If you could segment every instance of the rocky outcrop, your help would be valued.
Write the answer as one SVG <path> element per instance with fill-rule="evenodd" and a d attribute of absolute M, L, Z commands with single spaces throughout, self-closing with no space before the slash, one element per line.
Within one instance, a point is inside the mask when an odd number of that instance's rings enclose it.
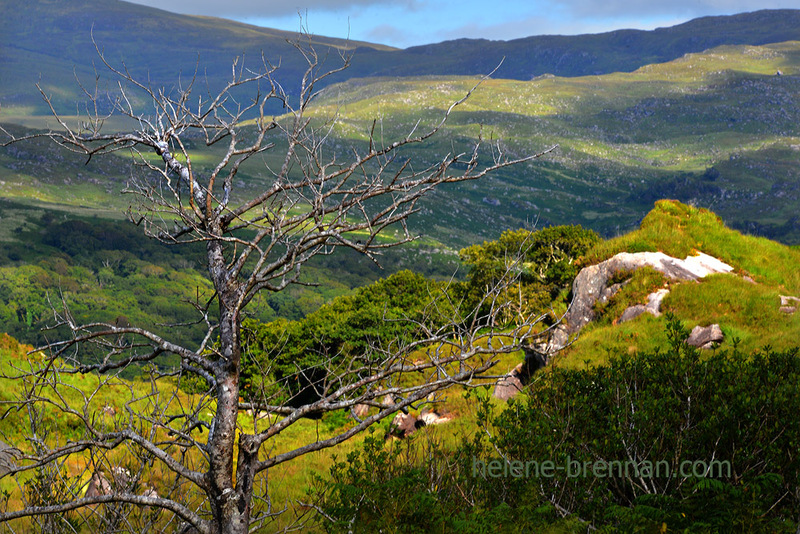
<path fill-rule="evenodd" d="M 408 413 L 402 412 L 397 413 L 390 424 L 389 429 L 385 436 L 385 440 L 390 437 L 405 438 L 409 436 L 424 426 L 441 424 L 449 421 L 453 418 L 445 414 L 441 414 L 433 410 L 427 409 L 423 409 L 418 417 Z"/>
<path fill-rule="evenodd" d="M 679 281 L 695 281 L 711 274 L 732 272 L 733 267 L 711 256 L 701 253 L 681 260 L 659 252 L 642 252 L 640 253 L 620 253 L 605 261 L 582 269 L 573 283 L 573 300 L 567 313 L 546 347 L 546 352 L 550 354 L 566 346 L 568 339 L 595 318 L 594 306 L 598 302 L 605 302 L 614 296 L 621 288 L 623 284 L 607 284 L 617 272 L 630 272 L 646 267 L 650 267 L 660 272 L 668 279 Z M 629 320 L 645 312 L 660 314 L 660 304 L 666 294 L 664 289 L 649 295 L 647 304 L 629 311 L 624 319 Z"/>
<path fill-rule="evenodd" d="M 537 371 L 547 365 L 548 361 L 548 355 L 534 347 L 523 347 L 525 358 L 523 362 L 519 364 L 510 372 L 498 380 L 494 388 L 493 397 L 502 400 L 507 400 L 513 397 L 523 390 L 524 386 L 529 382 L 531 376 Z"/>
<path fill-rule="evenodd" d="M 423 409 L 420 413 L 419 420 L 423 421 L 426 426 L 442 424 L 451 420 L 450 416 L 446 414 L 441 414 L 435 411 L 427 409 Z"/>
<path fill-rule="evenodd" d="M 724 338 L 723 332 L 718 324 L 713 324 L 706 327 L 698 326 L 694 327 L 686 341 L 687 344 L 696 347 L 703 349 L 710 349 L 714 347 L 714 345 L 722 342 Z"/>
<path fill-rule="evenodd" d="M 573 282 L 573 300 L 561 323 L 551 330 L 547 342 L 525 349 L 525 361 L 499 380 L 495 386 L 493 396 L 506 401 L 519 393 L 535 371 L 546 365 L 554 353 L 567 346 L 571 337 L 595 318 L 594 306 L 598 303 L 606 303 L 624 287 L 625 283 L 608 284 L 615 274 L 622 272 L 632 272 L 645 267 L 650 267 L 661 273 L 668 279 L 676 281 L 696 281 L 711 274 L 732 272 L 733 267 L 707 254 L 699 253 L 682 260 L 659 252 L 643 252 L 639 253 L 620 253 L 605 261 L 582 269 Z M 649 313 L 657 317 L 661 315 L 661 303 L 669 292 L 665 287 L 648 295 L 647 303 L 631 306 L 619 317 L 619 322 L 629 321 L 644 313 Z M 696 338 L 699 347 L 707 348 L 722 340 L 722 333 L 718 325 L 713 325 L 706 330 L 698 331 Z M 782 306 L 788 306 L 788 302 L 782 297 Z M 795 300 L 800 304 L 800 299 Z"/>
<path fill-rule="evenodd" d="M 398 412 L 390 424 L 386 437 L 394 436 L 400 438 L 408 437 L 418 429 L 425 425 L 424 421 L 411 414 L 400 412 Z"/>

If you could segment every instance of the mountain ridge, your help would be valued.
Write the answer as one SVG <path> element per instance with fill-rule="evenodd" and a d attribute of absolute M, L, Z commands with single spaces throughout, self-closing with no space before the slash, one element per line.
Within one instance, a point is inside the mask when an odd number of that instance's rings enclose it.
<path fill-rule="evenodd" d="M 508 41 L 462 39 L 408 48 L 402 52 L 419 56 L 432 55 L 438 58 L 437 74 L 465 74 L 465 70 L 456 73 L 442 56 L 457 61 L 451 57 L 454 46 L 467 62 L 482 62 L 479 68 L 468 73 L 475 74 L 490 72 L 497 64 L 497 59 L 505 57 L 504 67 L 497 75 L 509 79 L 527 80 L 546 73 L 568 77 L 616 72 L 629 72 L 648 64 L 670 61 L 692 52 L 700 52 L 725 44 L 740 44 L 759 45 L 800 39 L 800 10 L 780 10 L 762 10 L 734 15 L 701 17 L 673 26 L 651 30 L 621 29 L 597 34 L 532 36 Z M 407 75 L 403 70 L 386 71 L 385 75 Z M 427 74 L 434 73 L 425 69 L 434 65 L 431 61 L 423 70 Z"/>
<path fill-rule="evenodd" d="M 57 94 L 55 105 L 73 109 L 77 93 L 67 87 L 74 83 L 73 71 L 82 78 L 92 79 L 97 58 L 92 38 L 114 63 L 124 63 L 134 74 L 162 85 L 173 85 L 178 74 L 192 72 L 198 67 L 211 84 L 222 83 L 230 74 L 231 61 L 238 55 L 259 58 L 263 50 L 268 61 L 279 66 L 279 82 L 288 90 L 295 88 L 307 65 L 289 41 L 299 38 L 322 50 L 355 53 L 348 71 L 331 78 L 330 83 L 356 78 L 379 76 L 403 77 L 425 75 L 482 75 L 492 71 L 506 58 L 495 76 L 526 81 L 547 73 L 566 77 L 632 71 L 648 64 L 668 61 L 692 52 L 699 52 L 724 44 L 764 44 L 800 39 L 800 10 L 764 10 L 727 16 L 702 17 L 674 26 L 652 30 L 617 30 L 598 34 L 533 36 L 507 41 L 460 39 L 396 50 L 379 44 L 315 36 L 301 37 L 299 33 L 260 27 L 219 18 L 181 15 L 120 0 L 106 0 L 98 10 L 96 1 L 82 0 L 59 2 L 52 0 L 30 0 L 22 11 L 11 1 L 0 2 L 0 77 L 5 82 L 0 89 L 0 102 L 6 106 L 33 106 L 40 112 L 44 112 L 33 85 L 37 80 Z M 328 61 L 339 61 L 336 53 Z"/>

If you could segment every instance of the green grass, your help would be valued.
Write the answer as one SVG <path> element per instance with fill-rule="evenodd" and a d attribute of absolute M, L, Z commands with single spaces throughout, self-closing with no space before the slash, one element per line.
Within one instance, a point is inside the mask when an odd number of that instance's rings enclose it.
<path fill-rule="evenodd" d="M 725 46 L 661 64 L 648 65 L 632 72 L 570 78 L 537 78 L 530 81 L 487 79 L 468 101 L 454 110 L 445 129 L 430 142 L 403 150 L 399 156 L 413 158 L 418 165 L 436 163 L 452 151 L 469 151 L 479 135 L 513 155 L 529 154 L 559 144 L 560 148 L 539 161 L 502 171 L 484 181 L 444 187 L 422 202 L 420 212 L 410 219 L 411 227 L 455 248 L 500 235 L 501 230 L 526 226 L 580 223 L 610 237 L 634 229 L 656 199 L 671 198 L 712 209 L 732 226 L 789 243 L 800 243 L 800 229 L 793 221 L 800 196 L 800 169 L 796 164 L 800 141 L 800 109 L 794 97 L 799 88 L 800 41 L 758 46 Z M 312 114 L 317 122 L 338 115 L 339 119 L 327 149 L 341 161 L 349 160 L 353 149 L 363 152 L 374 121 L 377 139 L 388 144 L 408 134 L 419 121 L 418 132 L 437 124 L 449 105 L 466 94 L 476 81 L 475 77 L 430 76 L 426 77 L 354 79 L 325 89 Z M 0 186 L 4 195 L 74 206 L 123 209 L 133 198 L 118 198 L 129 169 L 125 154 L 84 165 L 83 158 L 71 158 L 42 143 L 24 148 L 27 158 L 0 150 Z M 243 168 L 238 189 L 242 199 L 262 189 L 282 162 L 283 140 L 273 137 L 278 146 Z M 41 127 L 46 120 L 38 109 L 29 105 L 3 109 L 0 120 Z M 194 139 L 190 145 L 196 172 L 206 174 L 220 155 L 220 148 L 204 149 Z M 75 193 L 59 198 L 66 178 Z M 481 160 L 489 162 L 489 145 Z M 86 189 L 75 184 L 92 183 Z"/>
<path fill-rule="evenodd" d="M 678 202 L 664 200 L 656 203 L 655 207 L 643 220 L 638 230 L 601 243 L 588 253 L 584 261 L 588 264 L 606 259 L 619 252 L 660 251 L 682 259 L 697 250 L 718 258 L 732 265 L 738 273 L 753 277 L 757 281 L 787 292 L 800 292 L 800 271 L 795 267 L 800 259 L 795 249 L 767 239 L 745 235 L 724 225 L 723 221 L 713 212 L 700 208 L 695 208 Z"/>
<path fill-rule="evenodd" d="M 326 479 L 334 462 L 343 459 L 360 445 L 366 435 L 362 434 L 335 447 L 315 452 L 271 469 L 269 473 L 270 496 L 276 509 L 286 508 L 286 512 L 277 518 L 273 527 L 287 527 L 308 510 L 304 505 L 312 500 L 311 489 L 317 485 L 318 478 Z M 152 385 L 145 379 L 124 380 L 113 378 L 104 388 L 96 389 L 101 378 L 96 375 L 60 373 L 64 399 L 80 411 L 85 408 L 91 414 L 100 414 L 105 406 L 113 408 L 117 414 L 125 414 L 126 405 L 134 410 L 153 409 L 148 403 L 154 399 Z M 423 450 L 428 440 L 434 440 L 446 449 L 454 448 L 475 431 L 476 407 L 474 400 L 466 400 L 463 388 L 450 388 L 440 397 L 447 414 L 455 419 L 441 426 L 423 429 L 414 439 L 412 449 Z M 325 439 L 354 425 L 354 421 L 345 413 L 331 412 L 320 420 L 301 419 L 261 447 L 264 458 Z M 28 369 L 28 358 L 40 363 L 41 355 L 25 356 L 32 347 L 20 344 L 3 333 L 0 337 L 0 374 L 13 375 L 16 369 Z M 42 406 L 45 414 L 43 424 L 51 430 L 50 439 L 78 439 L 82 427 L 77 419 L 63 414 L 54 409 Z M 25 450 L 28 430 L 24 416 L 0 420 L 0 439 Z M 71 457 L 65 468 L 68 476 L 88 484 L 88 455 L 78 454 Z M 169 380 L 157 386 L 163 399 L 175 393 L 184 405 L 196 404 L 196 398 L 176 390 Z M 265 428 L 269 421 L 242 413 L 239 418 L 240 430 L 248 432 Z M 11 401 L 19 390 L 18 383 L 0 375 L 0 401 Z M 0 483 L 0 490 L 11 493 L 9 507 L 21 506 L 21 495 L 13 479 L 5 478 Z M 500 355 L 496 370 L 502 372 L 514 367 L 521 357 L 520 353 Z M 151 481 L 168 483 L 171 477 L 159 468 L 145 474 Z M 107 453 L 111 461 L 126 465 L 125 451 L 121 448 Z M 376 424 L 376 431 L 381 434 L 387 431 L 390 419 Z M 401 442 L 391 439 L 386 442 L 386 447 L 404 446 Z M 172 413 L 178 409 L 174 401 L 165 413 Z M 404 382 L 410 384 L 419 377 L 404 377 Z M 312 522 L 305 531 L 319 531 Z M 207 406 L 207 411 L 213 410 L 213 403 Z M 493 400 L 495 407 L 500 407 L 499 401 Z M 24 481 L 32 475 L 24 475 Z M 47 396 L 55 397 L 50 391 Z"/>
<path fill-rule="evenodd" d="M 614 354 L 648 351 L 664 346 L 666 317 L 656 318 L 646 314 L 624 324 L 614 324 L 629 305 L 646 303 L 646 295 L 665 285 L 671 290 L 662 303 L 662 312 L 674 313 L 689 330 L 698 325 L 719 324 L 726 337 L 721 349 L 731 348 L 735 342 L 746 353 L 768 347 L 779 350 L 796 347 L 800 338 L 800 313 L 788 314 L 781 312 L 779 295 L 800 296 L 800 256 L 798 250 L 766 239 L 743 235 L 726 227 L 714 213 L 672 201 L 660 201 L 642 222 L 640 230 L 600 243 L 581 260 L 584 265 L 594 264 L 621 252 L 660 251 L 680 259 L 700 251 L 718 258 L 734 267 L 734 273 L 713 275 L 698 282 L 666 282 L 660 275 L 648 269 L 636 272 L 628 285 L 603 307 L 598 307 L 599 319 L 581 330 L 575 343 L 556 358 L 557 365 L 580 367 L 586 363 L 603 364 Z"/>

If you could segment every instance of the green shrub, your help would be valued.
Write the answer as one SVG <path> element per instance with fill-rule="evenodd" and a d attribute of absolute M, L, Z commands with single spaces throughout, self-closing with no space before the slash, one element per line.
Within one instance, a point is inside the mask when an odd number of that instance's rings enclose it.
<path fill-rule="evenodd" d="M 612 358 L 608 365 L 575 370 L 554 368 L 536 375 L 525 396 L 512 400 L 498 416 L 487 398 L 481 399 L 478 412 L 479 430 L 455 449 L 394 442 L 390 447 L 374 437 L 333 468 L 330 480 L 320 482 L 317 494 L 327 532 L 532 532 L 586 531 L 587 523 L 602 532 L 796 532 L 800 503 L 800 418 L 800 354 L 797 349 L 779 352 L 767 349 L 750 354 L 720 351 L 702 352 L 685 344 L 687 330 L 673 317 L 669 317 L 664 349 Z"/>
<path fill-rule="evenodd" d="M 454 452 L 422 435 L 402 442 L 396 441 L 387 442 L 373 435 L 366 438 L 362 446 L 348 455 L 345 461 L 333 464 L 330 479 L 318 478 L 314 497 L 326 517 L 322 521 L 323 528 L 330 533 L 362 533 L 385 532 L 403 534 L 436 532 L 444 534 L 457 533 L 475 534 L 539 532 L 585 532 L 585 526 L 573 519 L 561 520 L 554 507 L 543 501 L 537 494 L 524 491 L 515 480 L 496 479 L 484 480 L 475 476 L 472 461 L 489 453 L 484 439 L 468 440 Z"/>
<path fill-rule="evenodd" d="M 800 356 L 796 349 L 783 352 L 766 350 L 747 355 L 720 351 L 707 355 L 683 343 L 688 332 L 672 317 L 667 330 L 668 350 L 634 355 L 619 355 L 606 366 L 577 370 L 555 369 L 539 377 L 532 383 L 527 400 L 514 403 L 492 422 L 496 434 L 495 445 L 510 460 L 524 464 L 549 462 L 564 469 L 530 479 L 546 495 L 556 496 L 557 506 L 597 525 L 628 530 L 667 528 L 688 531 L 795 531 L 800 497 L 800 460 L 796 453 L 800 438 L 800 422 L 796 416 L 800 407 Z"/>

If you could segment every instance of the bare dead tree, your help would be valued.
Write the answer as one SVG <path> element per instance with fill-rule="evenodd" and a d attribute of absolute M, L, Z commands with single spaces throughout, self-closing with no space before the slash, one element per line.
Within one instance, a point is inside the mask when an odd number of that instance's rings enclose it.
<path fill-rule="evenodd" d="M 294 98 L 275 81 L 274 68 L 262 57 L 257 69 L 246 68 L 243 58 L 233 63 L 230 79 L 220 91 L 201 90 L 200 76 L 173 90 L 152 86 L 109 62 L 98 48 L 100 60 L 119 82 L 114 98 L 106 105 L 107 93 L 83 85 L 89 110 L 80 125 L 73 125 L 49 105 L 59 128 L 37 134 L 90 159 L 126 150 L 131 151 L 138 169 L 126 189 L 141 201 L 128 214 L 151 237 L 170 244 L 202 243 L 214 296 L 196 304 L 199 321 L 206 325 L 205 337 L 197 347 L 180 346 L 143 327 L 111 323 L 78 324 L 65 306 L 54 306 L 55 327 L 68 328 L 72 336 L 45 345 L 16 376 L 22 392 L 19 401 L 5 407 L 5 414 L 27 414 L 32 422 L 30 440 L 10 470 L 24 491 L 34 472 L 51 492 L 48 502 L 24 501 L 21 509 L 1 511 L 0 522 L 24 518 L 59 517 L 41 529 L 72 531 L 74 521 L 92 521 L 98 530 L 180 530 L 204 533 L 245 533 L 262 527 L 282 510 L 270 498 L 266 472 L 278 465 L 343 442 L 381 419 L 430 399 L 432 394 L 453 384 L 470 384 L 494 365 L 496 353 L 514 351 L 533 335 L 534 317 L 502 333 L 478 329 L 484 323 L 458 310 L 445 291 L 432 300 L 432 314 L 452 313 L 447 321 L 418 322 L 414 341 L 375 343 L 367 356 L 330 355 L 314 369 L 298 369 L 294 379 L 305 377 L 314 399 L 300 404 L 286 402 L 287 380 L 262 386 L 259 395 L 243 403 L 240 391 L 243 312 L 260 291 L 277 292 L 299 282 L 300 268 L 313 257 L 349 247 L 376 262 L 382 250 L 415 239 L 405 222 L 425 195 L 441 185 L 477 180 L 499 169 L 539 158 L 542 154 L 508 158 L 500 144 L 479 140 L 467 151 L 450 153 L 431 165 L 397 157 L 400 153 L 433 137 L 477 86 L 445 110 L 437 124 L 424 128 L 419 124 L 400 139 L 384 142 L 373 127 L 366 144 L 343 159 L 328 146 L 337 117 L 321 118 L 311 108 L 322 80 L 348 66 L 347 56 L 338 68 L 327 71 L 313 49 L 298 47 L 309 65 Z M 299 420 L 334 410 L 349 410 L 360 403 L 375 409 L 351 427 L 295 449 L 273 453 L 266 445 Z M 245 197 L 238 186 L 237 174 L 269 151 L 282 150 L 280 167 L 263 166 L 267 184 L 258 192 Z M 118 378 L 122 368 L 148 364 L 150 386 L 144 390 Z M 79 463 L 91 471 L 96 492 L 87 490 L 64 475 L 68 462 Z M 507 279 L 486 295 L 491 313 L 500 313 L 509 300 L 498 296 L 515 281 L 512 268 Z M 58 437 L 41 423 L 48 410 L 69 424 L 74 434 Z M 186 395 L 176 386 L 189 377 L 199 377 L 209 386 L 205 394 Z M 120 414 L 104 408 L 98 401 L 109 390 L 126 401 Z M 129 131 L 105 131 L 112 113 L 131 122 Z M 155 365 L 164 353 L 180 357 L 180 369 L 164 370 Z M 87 391 L 71 386 L 63 377 L 83 375 L 95 383 Z M 97 363 L 85 363 L 80 354 L 89 345 L 106 355 Z M 194 161 L 199 151 L 217 157 L 215 166 L 204 170 Z M 277 118 L 267 112 L 275 101 L 286 110 Z M 412 373 L 421 378 L 411 383 L 401 379 Z M 27 139 L 11 136 L 7 143 Z M 388 393 L 394 403 L 381 401 Z M 143 113 L 143 101 L 152 109 Z"/>

